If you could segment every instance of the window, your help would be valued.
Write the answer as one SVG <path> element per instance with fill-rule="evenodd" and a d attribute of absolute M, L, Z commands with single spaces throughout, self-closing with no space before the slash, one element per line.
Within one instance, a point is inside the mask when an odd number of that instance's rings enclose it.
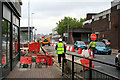
<path fill-rule="evenodd" d="M 9 61 L 10 59 L 10 23 L 7 21 L 6 20 L 2 20 L 2 66 L 6 65 Z"/>
<path fill-rule="evenodd" d="M 15 58 L 18 54 L 18 27 L 14 25 L 13 26 L 13 58 Z"/>

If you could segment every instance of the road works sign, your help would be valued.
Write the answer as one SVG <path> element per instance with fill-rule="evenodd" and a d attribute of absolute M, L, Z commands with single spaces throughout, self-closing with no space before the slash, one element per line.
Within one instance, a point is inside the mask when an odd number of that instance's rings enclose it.
<path fill-rule="evenodd" d="M 90 36 L 91 40 L 96 40 L 97 38 L 96 34 L 91 34 L 91 38 Z"/>

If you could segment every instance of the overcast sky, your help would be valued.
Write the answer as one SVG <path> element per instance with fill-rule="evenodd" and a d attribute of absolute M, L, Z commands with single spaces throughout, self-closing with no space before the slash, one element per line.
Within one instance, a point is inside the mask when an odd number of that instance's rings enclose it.
<path fill-rule="evenodd" d="M 33 17 L 33 24 L 30 25 L 32 25 L 37 29 L 37 33 L 40 34 L 42 33 L 47 34 L 53 31 L 51 30 L 57 26 L 56 23 L 60 20 L 64 18 L 66 16 L 68 16 L 79 19 L 81 18 L 85 18 L 87 13 L 98 13 L 105 10 L 110 8 L 111 6 L 111 0 L 30 0 L 30 16 L 32 13 L 36 13 L 32 15 Z M 22 9 L 21 26 L 24 27 L 24 26 L 28 26 L 28 0 L 23 0 L 21 1 L 23 2 Z"/>

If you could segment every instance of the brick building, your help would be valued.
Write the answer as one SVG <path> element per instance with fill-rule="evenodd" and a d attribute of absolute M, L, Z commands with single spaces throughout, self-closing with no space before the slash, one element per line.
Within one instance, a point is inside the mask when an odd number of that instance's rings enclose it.
<path fill-rule="evenodd" d="M 98 39 L 98 40 L 107 39 L 111 41 L 111 47 L 114 49 L 120 49 L 120 34 L 119 36 L 120 32 L 120 22 L 119 24 L 120 16 L 120 1 L 118 0 L 116 2 L 116 0 L 112 2 L 111 3 L 111 8 L 102 12 L 98 13 L 94 14 L 96 13 L 91 13 L 87 14 L 87 22 L 86 20 L 83 24 L 84 26 L 82 27 L 87 28 L 92 28 L 92 33 L 95 33 L 97 35 Z"/>

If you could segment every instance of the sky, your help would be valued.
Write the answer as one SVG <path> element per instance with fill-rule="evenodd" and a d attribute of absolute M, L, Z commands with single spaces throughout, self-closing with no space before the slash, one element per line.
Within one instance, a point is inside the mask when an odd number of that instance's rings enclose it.
<path fill-rule="evenodd" d="M 68 16 L 73 18 L 77 18 L 79 20 L 81 18 L 86 18 L 86 14 L 89 13 L 98 13 L 108 9 L 111 7 L 111 1 L 113 0 L 22 0 L 23 3 L 22 8 L 21 26 L 21 27 L 25 27 L 28 26 L 28 1 L 30 1 L 30 26 L 34 26 L 37 30 L 37 34 L 47 34 L 51 33 L 53 28 L 57 27 L 56 23 L 65 17 L 65 16 L 68 17 Z M 35 14 L 32 14 L 33 13 Z"/>

